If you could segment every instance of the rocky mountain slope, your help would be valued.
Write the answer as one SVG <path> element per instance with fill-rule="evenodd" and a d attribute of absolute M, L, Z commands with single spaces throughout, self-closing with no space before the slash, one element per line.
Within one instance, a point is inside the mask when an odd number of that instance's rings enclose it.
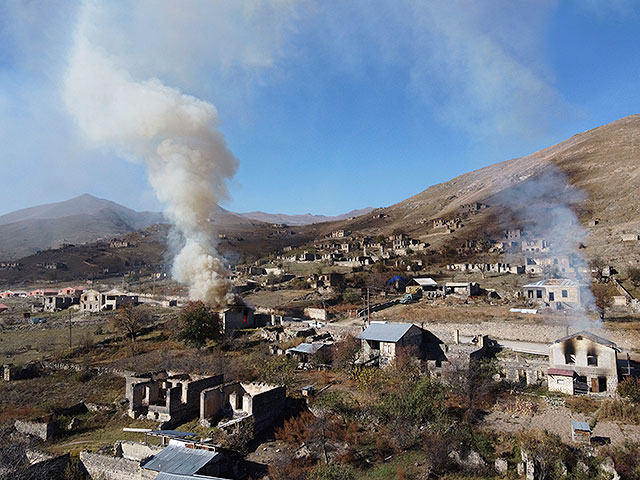
<path fill-rule="evenodd" d="M 575 213 L 587 234 L 584 252 L 588 257 L 599 256 L 608 261 L 634 265 L 640 261 L 640 242 L 630 243 L 621 241 L 622 232 L 640 232 L 640 115 L 633 115 L 606 125 L 575 135 L 569 139 L 525 157 L 505 161 L 462 175 L 442 184 L 435 185 L 400 203 L 351 220 L 319 226 L 319 235 L 325 234 L 337 228 L 344 228 L 364 234 L 388 234 L 400 230 L 413 236 L 423 238 L 435 247 L 445 245 L 458 246 L 468 239 L 500 235 L 505 229 L 523 227 L 534 231 L 544 226 L 549 230 L 562 232 L 564 228 L 562 222 L 549 228 L 548 222 L 557 207 L 566 208 Z M 432 220 L 440 218 L 456 218 L 462 215 L 461 205 L 480 202 L 489 206 L 463 219 L 464 227 L 448 235 L 434 231 Z"/>

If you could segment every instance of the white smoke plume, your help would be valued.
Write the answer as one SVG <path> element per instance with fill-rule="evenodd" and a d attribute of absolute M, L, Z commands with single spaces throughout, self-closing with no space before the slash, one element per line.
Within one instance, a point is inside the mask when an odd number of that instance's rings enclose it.
<path fill-rule="evenodd" d="M 588 261 L 581 248 L 586 240 L 587 235 L 580 223 L 576 211 L 587 198 L 587 193 L 573 186 L 563 171 L 551 165 L 538 174 L 497 195 L 504 204 L 510 206 L 504 216 L 511 215 L 510 223 L 514 228 L 523 227 L 530 237 L 547 240 L 550 244 L 550 252 L 548 256 L 567 256 L 577 272 L 576 280 L 584 287 L 581 292 L 581 306 L 576 312 L 580 318 L 577 326 L 583 328 L 597 328 L 601 323 L 592 320 L 593 313 L 597 311 L 595 299 L 589 287 L 592 281 Z M 566 276 L 572 279 L 572 272 L 555 272 L 551 271 L 544 276 Z M 545 256 L 545 254 L 529 254 L 525 256 Z"/>
<path fill-rule="evenodd" d="M 228 196 L 226 181 L 236 173 L 237 161 L 227 147 L 223 135 L 217 130 L 218 116 L 214 106 L 163 84 L 160 80 L 153 78 L 138 82 L 103 50 L 92 44 L 88 35 L 91 28 L 89 13 L 86 8 L 80 21 L 63 84 L 63 97 L 68 110 L 88 140 L 98 145 L 114 149 L 131 160 L 145 162 L 149 180 L 158 198 L 165 206 L 165 214 L 184 239 L 184 246 L 174 259 L 173 275 L 176 280 L 189 286 L 189 298 L 220 306 L 232 300 L 231 283 L 226 277 L 226 270 L 216 251 L 212 229 L 209 219 L 216 203 Z"/>

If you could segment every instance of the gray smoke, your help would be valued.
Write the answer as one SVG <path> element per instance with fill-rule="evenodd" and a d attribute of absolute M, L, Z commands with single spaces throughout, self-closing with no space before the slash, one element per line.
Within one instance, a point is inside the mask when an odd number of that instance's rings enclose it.
<path fill-rule="evenodd" d="M 214 106 L 165 85 L 156 78 L 137 81 L 103 50 L 89 40 L 91 4 L 87 4 L 81 17 L 63 84 L 63 96 L 67 108 L 88 140 L 115 150 L 133 161 L 143 162 L 146 166 L 149 180 L 158 198 L 165 206 L 165 214 L 184 239 L 184 244 L 174 259 L 172 272 L 175 279 L 189 287 L 190 298 L 218 306 L 230 302 L 232 284 L 226 277 L 226 271 L 213 242 L 214 237 L 209 219 L 214 206 L 228 195 L 226 181 L 236 173 L 237 161 L 227 147 L 223 135 L 217 130 L 218 116 Z"/>
<path fill-rule="evenodd" d="M 594 297 L 589 287 L 592 280 L 587 259 L 581 247 L 586 240 L 586 232 L 581 225 L 575 212 L 581 206 L 587 197 L 586 193 L 572 185 L 564 173 L 556 167 L 551 166 L 497 196 L 510 208 L 504 215 L 511 215 L 510 223 L 514 227 L 523 227 L 530 238 L 537 238 L 549 241 L 551 249 L 549 256 L 568 256 L 577 273 L 576 280 L 585 287 L 581 293 L 582 306 L 579 312 L 581 316 L 581 327 L 597 326 L 590 318 L 589 314 L 597 311 Z"/>

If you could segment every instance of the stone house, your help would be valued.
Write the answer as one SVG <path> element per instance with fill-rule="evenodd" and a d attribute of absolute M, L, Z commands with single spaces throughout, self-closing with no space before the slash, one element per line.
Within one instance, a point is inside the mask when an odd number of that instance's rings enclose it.
<path fill-rule="evenodd" d="M 550 250 L 550 244 L 547 240 L 541 239 L 524 239 L 521 243 L 522 252 L 527 253 L 548 253 Z"/>
<path fill-rule="evenodd" d="M 519 229 L 512 229 L 507 231 L 506 229 L 504 239 L 505 237 L 505 242 L 502 247 L 509 248 L 521 248 L 522 231 Z"/>
<path fill-rule="evenodd" d="M 81 295 L 80 304 L 80 310 L 84 312 L 97 312 L 101 310 L 102 304 L 102 299 L 101 294 L 99 291 L 92 289 L 86 291 Z"/>
<path fill-rule="evenodd" d="M 459 210 L 464 213 L 469 213 L 476 212 L 489 207 L 489 205 L 478 202 L 472 202 L 472 203 L 460 205 Z"/>
<path fill-rule="evenodd" d="M 542 302 L 553 308 L 560 309 L 564 307 L 568 307 L 575 308 L 581 306 L 581 291 L 583 287 L 575 281 L 564 279 L 545 279 L 534 283 L 523 286 L 525 298 L 535 302 Z"/>
<path fill-rule="evenodd" d="M 254 309 L 245 305 L 233 305 L 222 311 L 221 316 L 223 331 L 228 331 L 237 329 L 250 328 L 256 327 L 255 314 Z"/>
<path fill-rule="evenodd" d="M 554 271 L 558 273 L 572 274 L 576 274 L 576 269 L 572 266 L 570 258 L 565 255 L 560 256 L 538 257 L 526 257 L 525 260 L 526 273 L 535 274 L 541 274 L 545 272 L 545 270 Z"/>
<path fill-rule="evenodd" d="M 624 242 L 635 242 L 639 240 L 640 236 L 636 233 L 623 233 L 621 236 L 621 240 Z"/>
<path fill-rule="evenodd" d="M 350 233 L 349 231 L 344 229 L 339 229 L 341 230 L 337 230 L 330 233 L 330 237 L 333 238 L 342 238 L 347 237 Z"/>
<path fill-rule="evenodd" d="M 400 348 L 407 347 L 414 347 L 419 350 L 421 348 L 424 330 L 412 324 L 400 323 L 383 323 L 371 322 L 370 326 L 355 338 L 361 339 L 361 350 L 362 356 L 365 361 L 371 360 L 377 358 L 378 365 L 382 367 L 391 365 L 394 360 Z"/>
<path fill-rule="evenodd" d="M 549 391 L 557 391 L 571 395 L 588 393 L 614 395 L 618 384 L 618 377 L 617 354 L 619 350 L 615 343 L 586 331 L 563 337 L 555 341 L 549 348 L 549 356 L 548 385 Z"/>
<path fill-rule="evenodd" d="M 64 295 L 53 295 L 44 297 L 43 306 L 43 311 L 48 312 L 54 312 L 67 309 L 73 305 L 78 305 L 80 301 L 80 296 Z"/>

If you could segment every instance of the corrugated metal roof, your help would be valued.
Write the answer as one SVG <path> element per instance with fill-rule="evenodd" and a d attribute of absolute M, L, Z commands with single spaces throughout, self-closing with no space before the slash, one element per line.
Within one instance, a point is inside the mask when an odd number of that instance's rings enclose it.
<path fill-rule="evenodd" d="M 572 426 L 573 430 L 575 430 L 586 431 L 591 432 L 591 428 L 587 422 L 584 422 L 572 421 Z"/>
<path fill-rule="evenodd" d="M 414 278 L 413 280 L 421 286 L 436 286 L 438 285 L 436 281 L 429 277 L 430 278 Z"/>
<path fill-rule="evenodd" d="M 214 452 L 206 450 L 187 448 L 179 446 L 172 446 L 170 445 L 157 454 L 150 458 L 147 462 L 142 465 L 143 468 L 154 471 L 184 475 L 191 475 L 195 473 L 217 457 L 222 455 L 218 452 Z"/>
<path fill-rule="evenodd" d="M 296 347 L 294 347 L 287 349 L 287 353 L 288 352 L 307 354 L 315 354 L 325 345 L 322 343 L 315 342 L 317 343 L 302 343 Z"/>
<path fill-rule="evenodd" d="M 199 475 L 196 476 L 192 475 L 184 475 L 161 472 L 156 476 L 154 480 L 230 480 L 220 477 L 214 477 Z"/>
<path fill-rule="evenodd" d="M 568 279 L 546 279 L 530 284 L 524 285 L 524 288 L 547 287 L 577 287 L 581 286 L 576 282 Z"/>
<path fill-rule="evenodd" d="M 414 326 L 413 324 L 397 323 L 389 323 L 385 324 L 379 323 L 371 323 L 367 329 L 357 336 L 358 339 L 396 343 Z"/>

